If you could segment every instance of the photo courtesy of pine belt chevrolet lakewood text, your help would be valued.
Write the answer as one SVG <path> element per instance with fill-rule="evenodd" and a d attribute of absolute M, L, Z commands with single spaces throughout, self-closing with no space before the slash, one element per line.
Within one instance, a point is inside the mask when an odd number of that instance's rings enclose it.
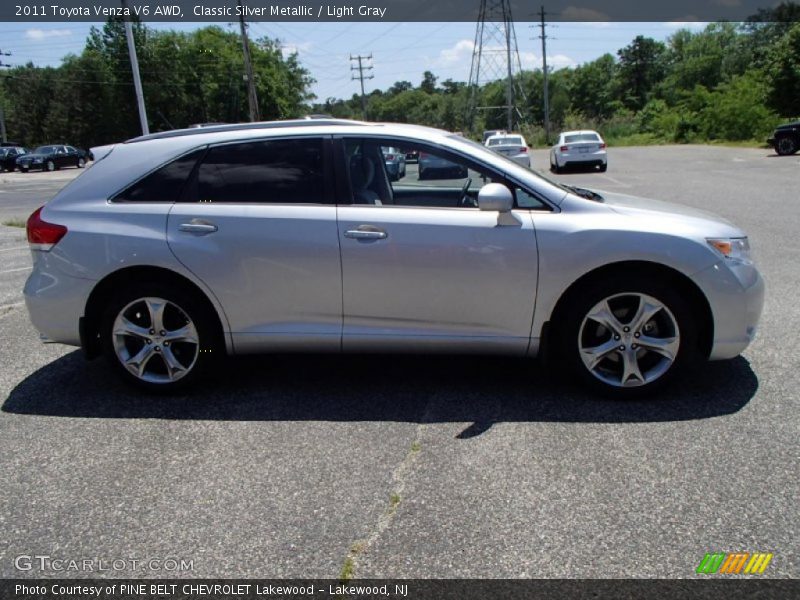
<path fill-rule="evenodd" d="M 521 357 L 541 355 L 600 392 L 624 398 L 655 391 L 692 362 L 735 358 L 753 339 L 763 303 L 764 284 L 751 258 L 748 238 L 739 228 L 711 214 L 681 206 L 559 184 L 481 144 L 444 131 L 417 126 L 309 118 L 292 121 L 215 126 L 158 133 L 93 150 L 95 163 L 30 217 L 26 229 L 35 264 L 24 290 L 28 311 L 43 340 L 81 346 L 90 358 L 104 353 L 121 376 L 150 391 L 173 391 L 215 373 L 220 355 L 290 351 L 497 353 Z"/>

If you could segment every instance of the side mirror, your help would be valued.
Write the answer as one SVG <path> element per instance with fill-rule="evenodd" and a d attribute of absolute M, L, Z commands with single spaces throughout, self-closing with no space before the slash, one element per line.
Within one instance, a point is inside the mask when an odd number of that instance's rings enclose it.
<path fill-rule="evenodd" d="M 511 191 L 504 185 L 496 183 L 490 183 L 481 188 L 478 194 L 478 205 L 480 210 L 485 211 L 497 211 L 501 213 L 506 213 L 512 210 L 513 206 L 513 197 Z"/>

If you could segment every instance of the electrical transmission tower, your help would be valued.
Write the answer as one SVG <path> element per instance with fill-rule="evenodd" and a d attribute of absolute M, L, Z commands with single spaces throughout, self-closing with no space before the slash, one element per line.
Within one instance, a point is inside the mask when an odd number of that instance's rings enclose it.
<path fill-rule="evenodd" d="M 365 66 L 362 61 L 372 61 L 372 53 L 368 56 L 359 55 L 355 56 L 350 55 L 350 60 L 359 62 L 357 66 L 351 66 L 351 71 L 358 71 L 358 75 L 351 75 L 351 80 L 360 80 L 361 92 L 362 116 L 363 120 L 367 120 L 366 98 L 365 95 L 364 80 L 374 79 L 374 75 L 364 75 L 364 71 L 372 71 L 373 65 Z"/>
<path fill-rule="evenodd" d="M 523 121 L 522 113 L 518 107 L 527 105 L 526 98 L 518 76 L 522 70 L 517 41 L 509 0 L 481 0 L 474 45 L 469 84 L 470 92 L 470 99 L 468 121 L 470 130 L 473 127 L 477 111 L 505 110 L 506 116 L 507 128 L 510 132 Z M 499 80 L 506 80 L 506 101 L 504 105 L 492 106 L 479 106 L 480 85 Z"/>

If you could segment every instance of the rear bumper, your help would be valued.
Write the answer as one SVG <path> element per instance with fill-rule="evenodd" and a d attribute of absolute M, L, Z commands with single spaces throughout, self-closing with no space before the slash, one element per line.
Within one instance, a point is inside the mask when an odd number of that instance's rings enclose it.
<path fill-rule="evenodd" d="M 594 152 L 582 154 L 578 153 L 571 153 L 567 155 L 556 155 L 556 160 L 561 167 L 567 167 L 571 165 L 592 166 L 601 166 L 607 163 L 607 153 L 603 151 L 601 152 Z"/>

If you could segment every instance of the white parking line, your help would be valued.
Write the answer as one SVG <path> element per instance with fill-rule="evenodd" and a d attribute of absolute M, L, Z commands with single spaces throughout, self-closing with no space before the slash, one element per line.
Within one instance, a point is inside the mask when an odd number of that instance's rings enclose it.
<path fill-rule="evenodd" d="M 0 252 L 14 251 L 17 250 L 24 250 L 29 249 L 29 246 L 18 246 L 20 247 L 0 248 Z"/>
<path fill-rule="evenodd" d="M 30 270 L 34 267 L 31 266 L 29 267 L 28 267 L 13 269 L 2 271 L 0 271 L 0 274 L 3 274 L 17 272 L 23 271 Z"/>

